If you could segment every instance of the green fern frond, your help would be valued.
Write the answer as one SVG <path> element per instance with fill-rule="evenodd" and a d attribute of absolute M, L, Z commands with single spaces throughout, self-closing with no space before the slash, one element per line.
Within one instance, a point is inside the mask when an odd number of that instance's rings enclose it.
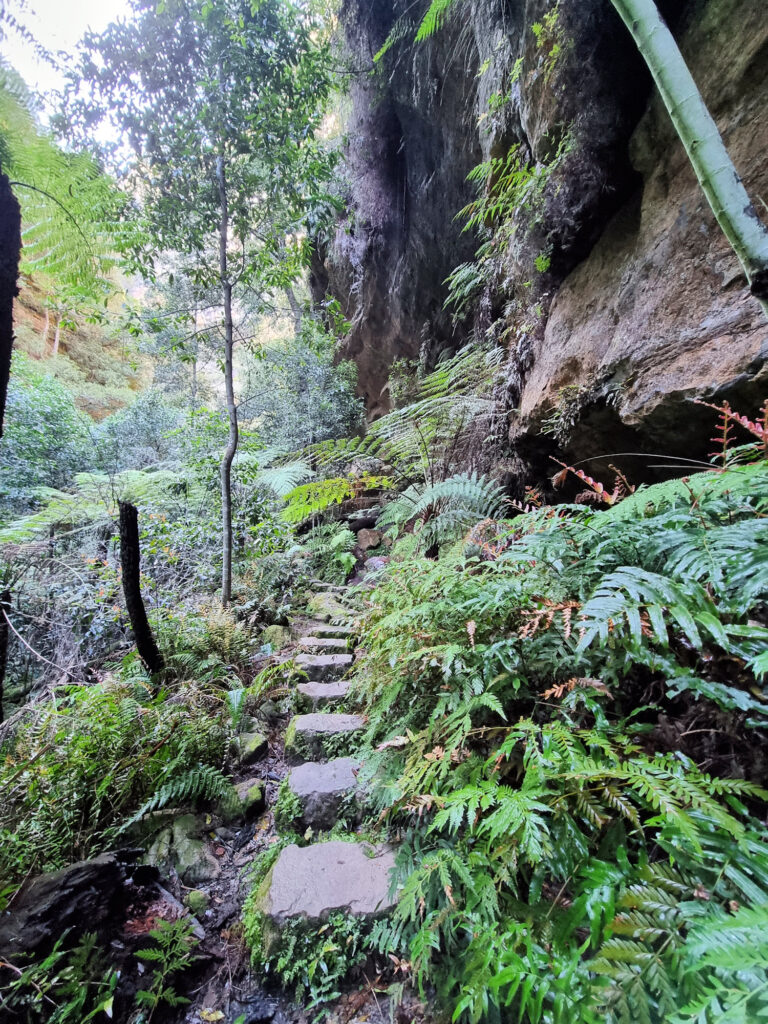
<path fill-rule="evenodd" d="M 420 42 L 434 35 L 440 29 L 451 12 L 458 4 L 458 0 L 432 0 L 429 7 L 420 24 L 415 37 L 415 42 Z"/>
<path fill-rule="evenodd" d="M 198 765 L 173 778 L 157 789 L 135 814 L 122 825 L 117 834 L 121 834 L 151 812 L 176 804 L 182 806 L 189 805 L 192 801 L 225 799 L 230 795 L 232 788 L 231 783 L 218 768 L 208 765 Z"/>

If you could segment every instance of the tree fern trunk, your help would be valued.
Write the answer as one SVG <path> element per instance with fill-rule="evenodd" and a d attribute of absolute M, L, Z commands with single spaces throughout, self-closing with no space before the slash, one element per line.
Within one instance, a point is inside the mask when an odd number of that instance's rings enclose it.
<path fill-rule="evenodd" d="M 122 580 L 127 609 L 139 655 L 150 673 L 154 675 L 163 671 L 164 663 L 161 653 L 158 649 L 148 620 L 141 592 L 140 577 L 140 545 L 138 527 L 138 512 L 135 506 L 126 502 L 119 502 L 120 526 L 120 553 Z"/>
<path fill-rule="evenodd" d="M 697 177 L 719 224 L 735 252 L 746 274 L 752 293 L 759 301 L 768 318 L 768 230 L 758 217 L 713 120 L 673 37 L 657 8 L 655 0 L 611 0 L 633 37 L 652 74 L 663 100 L 692 164 Z"/>
<path fill-rule="evenodd" d="M 3 431 L 3 423 L 10 372 L 13 342 L 13 305 L 17 292 L 18 267 L 21 248 L 21 217 L 19 204 L 13 193 L 7 177 L 0 173 L 0 438 Z"/>

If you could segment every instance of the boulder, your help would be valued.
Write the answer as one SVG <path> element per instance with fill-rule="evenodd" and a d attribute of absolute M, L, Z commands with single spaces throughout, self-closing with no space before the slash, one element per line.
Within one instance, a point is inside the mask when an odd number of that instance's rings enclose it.
<path fill-rule="evenodd" d="M 382 536 L 380 532 L 374 529 L 368 529 L 364 528 L 359 531 L 357 535 L 357 545 L 363 553 L 372 548 L 376 548 L 381 544 Z"/>
<path fill-rule="evenodd" d="M 300 684 L 296 687 L 300 708 L 312 711 L 322 708 L 330 704 L 342 701 L 348 694 L 350 687 L 349 681 L 341 680 L 327 683 L 319 682 L 311 682 Z"/>
<path fill-rule="evenodd" d="M 201 837 L 206 828 L 205 820 L 200 816 L 188 814 L 180 817 L 174 821 L 171 853 L 173 864 L 183 883 L 192 886 L 215 879 L 220 873 L 220 867 Z"/>
<path fill-rule="evenodd" d="M 237 740 L 238 753 L 240 763 L 244 765 L 248 765 L 263 758 L 268 752 L 268 742 L 267 737 L 262 733 L 257 731 L 242 733 Z"/>
<path fill-rule="evenodd" d="M 262 780 L 254 778 L 240 782 L 235 788 L 236 792 L 241 804 L 243 817 L 248 821 L 254 819 L 264 810 L 266 803 L 264 784 Z"/>
<path fill-rule="evenodd" d="M 261 640 L 263 645 L 269 645 L 273 651 L 280 651 L 290 643 L 291 639 L 290 630 L 284 626 L 276 625 L 272 625 L 265 628 L 261 635 Z"/>
<path fill-rule="evenodd" d="M 43 874 L 31 881 L 14 900 L 11 911 L 0 915 L 0 952 L 13 962 L 19 953 L 48 952 L 64 931 L 71 929 L 73 941 L 86 930 L 98 933 L 116 918 L 121 907 L 124 870 L 117 856 L 113 854 L 103 854 L 95 859 L 76 863 L 59 871 Z"/>
<path fill-rule="evenodd" d="M 357 792 L 357 772 L 360 766 L 357 760 L 345 756 L 325 763 L 308 762 L 293 769 L 288 776 L 288 787 L 301 805 L 301 824 L 317 831 L 327 831 L 335 825 L 346 798 L 354 803 Z"/>
<path fill-rule="evenodd" d="M 206 830 L 205 818 L 201 815 L 185 814 L 175 819 L 170 827 L 163 830 L 157 837 L 147 852 L 146 858 L 148 863 L 166 872 L 169 868 L 175 869 L 184 884 L 193 887 L 217 878 L 220 873 L 220 866 L 208 849 L 202 837 Z"/>
<path fill-rule="evenodd" d="M 390 558 L 389 556 L 374 556 L 365 560 L 364 567 L 367 572 L 375 572 L 385 568 L 389 564 Z"/>
<path fill-rule="evenodd" d="M 395 864 L 394 851 L 389 847 L 339 841 L 332 841 L 301 848 L 293 844 L 283 849 L 263 886 L 260 898 L 260 911 L 273 931 L 279 930 L 291 921 L 302 920 L 311 925 L 325 921 L 332 912 L 339 911 L 360 918 L 372 918 L 385 914 L 393 908 L 396 901 L 390 897 L 390 876 Z"/>
<path fill-rule="evenodd" d="M 321 655 L 301 654 L 295 660 L 295 664 L 301 671 L 305 672 L 309 680 L 316 681 L 335 679 L 342 675 L 353 663 L 353 654 L 339 654 Z"/>
<path fill-rule="evenodd" d="M 336 754 L 345 753 L 351 746 L 355 734 L 364 728 L 366 720 L 363 716 L 348 714 L 324 714 L 316 713 L 297 716 L 292 719 L 285 736 L 285 757 L 289 764 L 299 764 L 307 760 L 320 760 Z"/>

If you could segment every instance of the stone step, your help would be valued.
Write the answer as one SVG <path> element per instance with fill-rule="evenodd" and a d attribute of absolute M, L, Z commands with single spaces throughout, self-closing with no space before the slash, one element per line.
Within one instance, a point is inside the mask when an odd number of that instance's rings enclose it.
<path fill-rule="evenodd" d="M 345 592 L 346 588 L 342 585 L 336 585 L 318 580 L 309 580 L 312 587 L 318 591 L 323 593 L 340 594 Z"/>
<path fill-rule="evenodd" d="M 326 622 L 333 620 L 347 620 L 349 617 L 349 611 L 334 595 L 325 593 L 316 593 L 308 602 L 307 608 L 310 615 L 316 618 Z"/>
<path fill-rule="evenodd" d="M 332 713 L 328 714 L 314 713 L 295 716 L 291 721 L 285 734 L 285 756 L 288 763 L 293 765 L 300 764 L 305 761 L 319 760 L 345 753 L 352 748 L 355 734 L 364 728 L 367 719 L 360 715 Z"/>
<path fill-rule="evenodd" d="M 316 623 L 310 623 L 307 627 L 307 634 L 319 638 L 344 639 L 352 637 L 356 634 L 353 626 L 340 624 L 336 625 L 329 623 L 318 622 Z"/>
<path fill-rule="evenodd" d="M 303 847 L 291 845 L 284 848 L 262 886 L 257 902 L 257 909 L 263 915 L 265 943 L 268 949 L 287 922 L 304 922 L 309 926 L 325 921 L 333 912 L 342 911 L 355 917 L 371 919 L 388 913 L 397 902 L 390 897 L 390 877 L 395 861 L 394 851 L 389 847 L 339 841 L 333 841 Z"/>
<path fill-rule="evenodd" d="M 294 825 L 304 831 L 308 826 L 317 831 L 328 831 L 336 824 L 344 802 L 348 797 L 349 809 L 354 814 L 356 798 L 358 792 L 357 775 L 360 765 L 355 759 L 347 757 L 332 760 L 326 763 L 307 762 L 293 769 L 288 776 L 288 788 L 298 801 L 301 807 L 300 819 Z"/>
<path fill-rule="evenodd" d="M 338 678 L 352 665 L 354 659 L 352 654 L 313 655 L 309 654 L 301 654 L 295 660 L 295 665 L 306 674 L 310 681 L 325 681 Z"/>
<path fill-rule="evenodd" d="M 348 694 L 351 683 L 347 680 L 339 680 L 332 682 L 311 682 L 299 684 L 296 688 L 299 699 L 299 705 L 302 710 L 315 711 L 334 703 L 342 701 Z"/>
<path fill-rule="evenodd" d="M 345 638 L 333 637 L 323 637 L 308 635 L 300 638 L 299 643 L 300 648 L 310 653 L 317 652 L 329 653 L 333 652 L 344 653 L 348 651 L 348 642 Z"/>

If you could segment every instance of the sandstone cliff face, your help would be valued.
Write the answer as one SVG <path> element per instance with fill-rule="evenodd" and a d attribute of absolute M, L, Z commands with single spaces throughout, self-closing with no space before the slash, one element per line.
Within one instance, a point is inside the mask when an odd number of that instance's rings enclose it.
<path fill-rule="evenodd" d="M 433 40 L 415 47 L 410 42 L 427 0 L 413 7 L 402 0 L 345 0 L 343 12 L 348 48 L 356 70 L 349 152 L 349 213 L 315 267 L 314 288 L 338 295 L 355 324 L 348 341 L 372 415 L 387 407 L 386 376 L 393 358 L 415 358 L 425 341 L 433 353 L 485 334 L 508 348 L 507 391 L 512 445 L 527 458 L 552 450 L 553 439 L 541 435 L 542 423 L 569 401 L 558 440 L 573 457 L 631 448 L 703 454 L 710 415 L 681 400 L 689 396 L 728 397 L 749 412 L 765 397 L 768 329 L 720 232 L 639 56 L 608 0 L 568 0 L 550 30 L 545 19 L 555 0 L 458 0 L 457 13 Z M 768 197 L 768 23 L 763 0 L 671 0 L 664 7 L 752 197 Z M 480 160 L 504 154 L 516 144 L 531 167 L 549 165 L 565 137 L 568 144 L 549 172 L 540 203 L 516 217 L 515 231 L 503 235 L 469 317 L 456 327 L 442 308 L 446 277 L 457 264 L 471 259 L 478 244 L 453 218 L 474 194 L 465 176 Z M 393 29 L 404 36 L 372 74 L 372 57 Z M 545 273 L 535 269 L 534 260 L 543 253 L 550 261 Z"/>

